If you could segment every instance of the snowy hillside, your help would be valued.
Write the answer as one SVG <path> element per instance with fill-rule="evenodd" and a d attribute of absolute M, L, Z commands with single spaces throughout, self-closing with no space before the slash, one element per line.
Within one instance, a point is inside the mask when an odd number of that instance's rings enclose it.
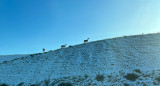
<path fill-rule="evenodd" d="M 5 61 L 9 61 L 22 57 L 29 56 L 29 54 L 21 54 L 23 55 L 19 54 L 21 55 L 0 55 L 0 63 L 3 63 Z"/>
<path fill-rule="evenodd" d="M 134 36 L 126 36 L 117 38 L 109 39 L 102 40 L 93 42 L 85 43 L 71 47 L 56 50 L 48 52 L 42 54 L 42 53 L 31 55 L 6 62 L 0 63 L 0 86 L 6 86 L 4 85 L 15 86 L 72 86 L 149 86 L 160 85 L 160 32 L 155 34 L 142 35 Z"/>

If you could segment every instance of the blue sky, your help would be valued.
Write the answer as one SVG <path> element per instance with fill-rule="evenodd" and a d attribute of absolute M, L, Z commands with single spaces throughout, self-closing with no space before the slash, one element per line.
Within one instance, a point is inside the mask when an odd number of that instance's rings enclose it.
<path fill-rule="evenodd" d="M 142 33 L 149 33 L 156 32 L 160 31 L 160 0 L 0 0 L 0 55 L 15 54 L 22 54 L 37 53 L 42 52 L 42 48 L 44 48 L 48 51 L 49 50 L 54 50 L 59 48 L 63 44 L 74 45 L 83 43 L 84 39 L 90 38 L 90 41 L 94 41 L 109 38 L 126 35 L 130 35 Z"/>

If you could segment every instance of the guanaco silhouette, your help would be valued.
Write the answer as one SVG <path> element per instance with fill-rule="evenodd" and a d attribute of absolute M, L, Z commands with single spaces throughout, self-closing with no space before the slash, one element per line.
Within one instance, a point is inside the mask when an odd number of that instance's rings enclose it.
<path fill-rule="evenodd" d="M 43 47 L 43 52 L 44 54 L 45 50 Z"/>
<path fill-rule="evenodd" d="M 88 42 L 89 38 L 86 40 L 84 40 L 84 43 Z"/>
<path fill-rule="evenodd" d="M 61 48 L 65 48 L 67 44 L 63 45 L 61 45 Z"/>

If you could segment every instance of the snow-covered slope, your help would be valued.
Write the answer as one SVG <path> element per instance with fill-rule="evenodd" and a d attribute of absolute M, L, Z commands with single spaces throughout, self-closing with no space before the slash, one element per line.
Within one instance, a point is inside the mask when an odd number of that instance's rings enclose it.
<path fill-rule="evenodd" d="M 41 53 L 28 56 L 19 58 L 11 61 L 5 62 L 0 64 L 0 81 L 1 85 L 20 86 L 50 86 L 151 86 L 155 85 L 159 86 L 160 84 L 160 32 L 155 34 L 142 35 L 134 36 L 126 36 L 117 38 L 109 39 L 102 40 L 93 42 L 85 43 L 71 47 L 56 50 L 44 53 Z"/>
<path fill-rule="evenodd" d="M 16 55 L 0 55 L 0 63 L 3 63 L 5 61 L 9 61 L 19 58 L 27 56 L 29 56 L 29 54 L 20 54 Z"/>

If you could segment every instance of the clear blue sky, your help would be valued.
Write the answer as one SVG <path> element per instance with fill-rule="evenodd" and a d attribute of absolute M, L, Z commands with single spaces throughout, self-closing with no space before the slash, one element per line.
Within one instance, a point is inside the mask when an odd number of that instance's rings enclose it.
<path fill-rule="evenodd" d="M 42 48 L 44 48 L 48 51 L 49 50 L 54 50 L 59 48 L 63 44 L 75 45 L 83 42 L 83 40 L 89 37 L 91 40 L 89 41 L 94 41 L 109 38 L 126 35 L 130 35 L 142 33 L 149 33 L 156 32 L 160 31 L 160 0 L 0 0 L 0 55 L 15 54 L 22 54 L 37 53 L 42 52 Z"/>

